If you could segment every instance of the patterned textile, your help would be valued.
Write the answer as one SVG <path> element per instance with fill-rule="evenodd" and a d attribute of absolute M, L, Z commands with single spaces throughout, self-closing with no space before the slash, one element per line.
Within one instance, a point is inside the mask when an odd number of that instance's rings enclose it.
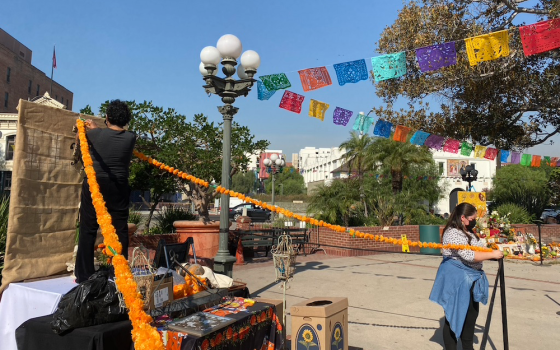
<path fill-rule="evenodd" d="M 508 158 L 510 154 L 510 151 L 506 150 L 501 150 L 501 159 L 500 157 L 501 163 L 506 163 L 508 162 Z"/>
<path fill-rule="evenodd" d="M 527 167 L 531 166 L 532 158 L 533 157 L 529 154 L 523 154 L 521 158 L 521 162 L 520 164 Z"/>
<path fill-rule="evenodd" d="M 373 134 L 380 137 L 389 138 L 391 133 L 391 130 L 393 126 L 394 125 L 390 122 L 382 120 L 378 120 L 375 125 L 374 129 Z"/>
<path fill-rule="evenodd" d="M 470 156 L 472 152 L 473 148 L 473 145 L 465 141 L 464 140 L 461 144 L 461 155 L 466 156 Z"/>
<path fill-rule="evenodd" d="M 358 131 L 363 134 L 367 134 L 373 122 L 373 117 L 371 117 L 367 116 L 360 112 L 357 116 L 353 126 L 353 130 Z"/>
<path fill-rule="evenodd" d="M 301 111 L 303 102 L 305 97 L 296 93 L 286 90 L 284 93 L 280 103 L 279 107 L 299 114 Z"/>
<path fill-rule="evenodd" d="M 333 113 L 333 120 L 334 124 L 346 126 L 353 114 L 353 112 L 339 107 L 336 107 Z"/>
<path fill-rule="evenodd" d="M 531 163 L 531 167 L 540 167 L 541 165 L 541 156 L 537 155 L 533 155 Z"/>
<path fill-rule="evenodd" d="M 268 91 L 265 86 L 261 81 L 257 81 L 258 99 L 261 100 L 267 100 L 274 95 L 276 91 Z"/>
<path fill-rule="evenodd" d="M 410 141 L 410 143 L 416 145 L 421 146 L 425 144 L 426 139 L 431 135 L 428 133 L 420 130 L 415 132 Z"/>
<path fill-rule="evenodd" d="M 519 28 L 522 43 L 525 55 L 528 56 L 560 48 L 560 18 L 558 18 L 540 22 Z"/>
<path fill-rule="evenodd" d="M 273 74 L 259 77 L 265 86 L 268 91 L 273 91 L 290 88 L 291 84 L 287 77 L 283 72 L 278 74 Z"/>
<path fill-rule="evenodd" d="M 396 78 L 405 75 L 407 70 L 406 65 L 406 52 L 400 52 L 398 53 L 390 54 L 374 57 L 371 59 L 375 81 L 381 81 Z"/>
<path fill-rule="evenodd" d="M 496 156 L 497 156 L 498 150 L 495 148 L 490 148 L 490 147 L 486 149 L 486 154 L 485 152 L 484 158 L 491 160 L 495 160 Z"/>
<path fill-rule="evenodd" d="M 417 61 L 422 72 L 426 72 L 457 64 L 457 55 L 455 46 L 455 42 L 450 42 L 448 43 L 440 44 L 416 49 Z"/>
<path fill-rule="evenodd" d="M 484 156 L 486 152 L 487 147 L 479 145 L 476 145 L 475 148 L 474 153 L 474 157 L 477 158 L 484 158 Z"/>
<path fill-rule="evenodd" d="M 359 60 L 336 64 L 334 64 L 334 67 L 339 85 L 342 86 L 348 83 L 356 83 L 363 80 L 368 80 L 368 71 L 365 60 Z"/>
<path fill-rule="evenodd" d="M 324 121 L 325 113 L 330 106 L 329 104 L 312 99 L 311 98 L 310 103 L 309 116 L 312 117 L 316 118 L 322 121 Z"/>
<path fill-rule="evenodd" d="M 302 85 L 304 91 L 306 92 L 322 88 L 333 84 L 328 71 L 326 67 L 320 67 L 318 68 L 312 68 L 299 71 L 300 78 Z"/>
<path fill-rule="evenodd" d="M 510 163 L 513 164 L 520 164 L 521 154 L 518 152 L 512 152 L 511 157 Z"/>
<path fill-rule="evenodd" d="M 507 29 L 506 30 L 496 32 L 465 39 L 468 57 L 471 66 L 474 66 L 481 62 L 493 60 L 497 59 L 501 57 L 505 57 L 509 55 L 509 38 Z"/>
<path fill-rule="evenodd" d="M 405 126 L 399 125 L 398 125 L 395 130 L 394 135 L 393 137 L 394 141 L 403 142 L 403 143 L 407 141 L 407 137 L 411 130 L 411 128 Z"/>
<path fill-rule="evenodd" d="M 443 145 L 444 141 L 445 140 L 443 136 L 435 135 L 431 134 L 426 140 L 424 144 L 426 146 L 427 146 L 432 149 L 438 150 L 442 150 Z"/>
<path fill-rule="evenodd" d="M 453 153 L 457 154 L 459 150 L 461 144 L 460 141 L 453 139 L 448 139 L 445 143 L 443 147 L 443 150 L 446 152 Z"/>

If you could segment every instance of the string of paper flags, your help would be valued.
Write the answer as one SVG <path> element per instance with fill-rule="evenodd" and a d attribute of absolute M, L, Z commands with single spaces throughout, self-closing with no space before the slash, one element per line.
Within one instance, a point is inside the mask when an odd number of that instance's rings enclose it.
<path fill-rule="evenodd" d="M 411 143 L 417 145 L 425 145 L 433 149 L 470 156 L 473 151 L 476 158 L 483 158 L 494 160 L 500 151 L 501 161 L 510 163 L 536 167 L 545 162 L 553 166 L 560 166 L 558 157 L 542 157 L 472 144 L 431 134 L 418 130 L 410 138 Z M 560 17 L 524 26 L 510 28 L 519 30 L 525 57 L 560 48 Z M 464 39 L 469 63 L 474 66 L 482 62 L 499 59 L 510 55 L 508 30 L 500 31 Z M 298 114 L 302 111 L 305 96 L 288 90 L 292 85 L 285 73 L 278 73 L 259 77 L 257 82 L 258 100 L 269 100 L 278 90 L 285 90 L 281 99 L 279 107 Z M 457 64 L 456 41 L 415 49 L 416 59 L 421 72 L 433 71 Z M 407 74 L 406 51 L 371 57 L 371 71 L 376 82 L 398 78 Z M 368 68 L 365 59 L 333 64 L 339 86 L 369 79 Z M 304 93 L 333 85 L 327 66 L 298 70 L 299 76 Z M 309 109 L 309 116 L 323 121 L 330 104 L 310 98 Z M 333 124 L 346 126 L 354 114 L 351 110 L 336 106 L 333 111 Z M 375 118 L 359 113 L 353 123 L 353 129 L 362 133 L 368 133 Z M 373 134 L 380 137 L 390 138 L 394 125 L 388 121 L 378 120 L 375 124 Z M 402 125 L 395 125 L 393 136 L 395 141 L 406 142 L 412 129 Z"/>

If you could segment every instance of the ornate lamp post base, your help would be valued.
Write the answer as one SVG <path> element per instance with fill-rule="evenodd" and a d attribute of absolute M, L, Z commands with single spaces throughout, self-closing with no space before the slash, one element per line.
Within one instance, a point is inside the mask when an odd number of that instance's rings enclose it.
<path fill-rule="evenodd" d="M 214 271 L 217 273 L 226 275 L 233 278 L 233 265 L 236 261 L 236 258 L 230 255 L 229 252 L 225 252 L 219 251 L 214 258 Z"/>

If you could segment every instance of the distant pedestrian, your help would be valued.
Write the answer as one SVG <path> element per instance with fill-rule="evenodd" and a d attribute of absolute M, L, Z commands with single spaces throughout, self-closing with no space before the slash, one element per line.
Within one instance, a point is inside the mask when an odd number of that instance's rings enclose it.
<path fill-rule="evenodd" d="M 457 339 L 460 338 L 464 350 L 473 349 L 475 325 L 479 310 L 479 302 L 486 304 L 488 297 L 488 281 L 482 268 L 484 260 L 499 259 L 503 257 L 503 253 L 499 249 L 491 252 L 483 252 L 468 250 L 442 249 L 443 259 L 438 270 L 429 300 L 436 302 L 444 308 L 445 316 L 445 323 L 442 330 L 445 350 L 457 350 Z M 486 241 L 472 231 L 476 225 L 477 210 L 473 205 L 466 203 L 460 203 L 453 211 L 445 227 L 442 241 L 443 245 L 449 244 L 466 245 L 485 247 Z"/>
<path fill-rule="evenodd" d="M 449 213 L 444 213 L 443 215 L 443 219 L 448 220 L 449 218 Z"/>

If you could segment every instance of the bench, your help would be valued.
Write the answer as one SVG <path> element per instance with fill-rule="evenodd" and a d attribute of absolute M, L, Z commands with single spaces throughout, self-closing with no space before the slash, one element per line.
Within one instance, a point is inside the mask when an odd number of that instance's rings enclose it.
<path fill-rule="evenodd" d="M 248 233 L 240 233 L 240 237 L 243 248 L 252 248 L 265 247 L 266 256 L 268 256 L 269 251 L 276 242 L 274 235 L 265 232 L 249 231 L 244 231 Z"/>
<path fill-rule="evenodd" d="M 252 248 L 265 247 L 266 255 L 267 256 L 273 245 L 276 245 L 278 241 L 278 237 L 284 233 L 286 233 L 290 235 L 292 239 L 292 244 L 298 253 L 303 252 L 304 255 L 307 255 L 306 247 L 309 241 L 309 234 L 306 229 L 292 228 L 274 228 L 268 229 L 242 231 L 240 230 L 234 232 L 241 240 L 242 246 L 245 248 Z"/>

